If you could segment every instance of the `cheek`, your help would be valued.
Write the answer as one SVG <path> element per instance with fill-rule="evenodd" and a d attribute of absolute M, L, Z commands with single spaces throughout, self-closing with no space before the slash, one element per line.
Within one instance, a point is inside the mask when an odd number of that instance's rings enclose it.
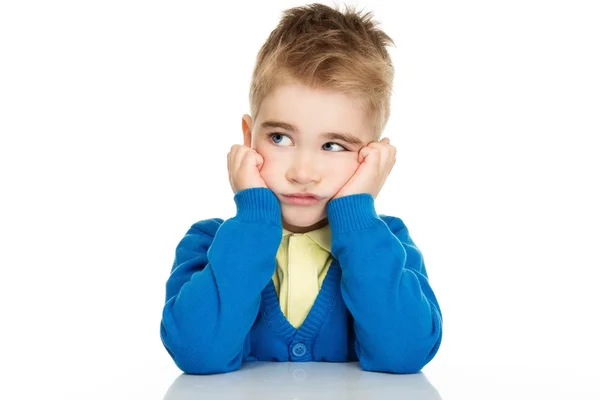
<path fill-rule="evenodd" d="M 331 166 L 332 175 L 335 177 L 336 182 L 346 183 L 353 175 L 356 171 L 359 165 L 355 157 L 346 160 L 342 160 L 338 162 L 335 166 Z"/>

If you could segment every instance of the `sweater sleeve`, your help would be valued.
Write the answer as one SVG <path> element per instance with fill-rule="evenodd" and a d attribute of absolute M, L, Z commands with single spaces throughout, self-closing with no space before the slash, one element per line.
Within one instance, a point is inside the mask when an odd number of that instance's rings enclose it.
<path fill-rule="evenodd" d="M 250 348 L 249 333 L 259 311 L 261 292 L 271 279 L 275 269 L 275 256 L 281 241 L 282 231 L 280 205 L 274 193 L 266 188 L 251 188 L 236 193 L 234 198 L 237 208 L 236 216 L 221 223 L 215 218 L 194 223 L 176 247 L 175 258 L 170 276 L 166 284 L 166 303 L 163 309 L 161 324 L 161 337 L 163 344 L 177 365 L 184 373 L 203 374 L 227 372 L 239 369 Z"/>
<path fill-rule="evenodd" d="M 397 373 L 417 373 L 437 354 L 442 339 L 442 317 L 437 299 L 430 285 L 421 253 L 412 240 L 401 218 L 376 215 L 373 198 L 370 194 L 362 193 L 338 198 L 329 202 L 327 208 L 332 234 L 332 253 L 338 260 L 342 269 L 341 294 L 354 319 L 355 349 L 360 365 L 364 370 Z"/>

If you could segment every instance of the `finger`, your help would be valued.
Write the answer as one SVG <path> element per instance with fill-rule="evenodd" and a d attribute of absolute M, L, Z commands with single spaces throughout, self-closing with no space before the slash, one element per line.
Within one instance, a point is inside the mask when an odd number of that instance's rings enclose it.
<path fill-rule="evenodd" d="M 237 171 L 239 171 L 243 164 L 247 154 L 248 154 L 248 148 L 244 146 L 239 146 L 236 150 L 235 155 L 233 158 L 233 168 Z"/>
<path fill-rule="evenodd" d="M 228 171 L 232 172 L 233 162 L 235 154 L 235 145 L 231 147 L 230 150 L 227 155 Z"/>
<path fill-rule="evenodd" d="M 369 143 L 369 146 L 376 148 L 386 147 L 390 146 L 390 139 L 386 137 L 386 138 L 381 139 L 380 141 L 376 141 Z"/>
<path fill-rule="evenodd" d="M 375 163 L 379 163 L 380 159 L 382 159 L 381 154 L 381 152 L 379 148 L 375 148 L 370 151 L 367 156 Z"/>
<path fill-rule="evenodd" d="M 257 151 L 256 154 L 256 166 L 259 171 L 261 171 L 264 164 L 264 159 Z"/>
<path fill-rule="evenodd" d="M 238 158 L 238 167 L 237 165 L 238 170 L 243 167 L 244 163 L 252 163 L 252 162 L 254 158 L 251 153 L 250 150 L 246 149 L 241 149 Z"/>
<path fill-rule="evenodd" d="M 397 150 L 395 146 L 389 144 L 389 138 L 384 138 L 379 142 L 373 142 L 371 147 L 372 149 L 381 153 L 381 158 L 382 162 L 391 157 L 395 157 Z"/>
<path fill-rule="evenodd" d="M 366 147 L 362 149 L 360 153 L 359 153 L 361 157 L 359 162 L 361 163 L 365 161 L 368 156 L 371 161 L 372 158 L 375 162 L 376 161 L 380 158 L 380 153 L 379 149 L 375 148 L 372 148 Z"/>
<path fill-rule="evenodd" d="M 230 171 L 234 172 L 233 171 L 235 158 L 236 149 L 235 145 L 233 145 L 230 150 L 228 159 Z"/>
<path fill-rule="evenodd" d="M 389 142 L 385 141 L 373 141 L 368 144 L 367 147 L 374 148 L 372 149 L 381 148 L 387 146 Z"/>
<path fill-rule="evenodd" d="M 396 160 L 396 152 L 395 148 L 390 151 L 390 150 L 385 149 L 381 158 L 381 162 L 382 168 L 388 168 L 391 170 Z"/>
<path fill-rule="evenodd" d="M 227 156 L 227 160 L 228 174 L 229 182 L 231 187 L 234 191 L 235 193 L 235 190 L 233 182 L 233 172 L 232 168 L 233 152 L 233 148 L 228 152 Z"/>
<path fill-rule="evenodd" d="M 372 149 L 367 146 L 361 148 L 358 154 L 358 160 L 357 160 L 359 164 L 363 162 L 366 157 L 366 156 L 370 150 Z"/>
<path fill-rule="evenodd" d="M 257 169 L 260 171 L 263 161 L 262 157 L 259 153 L 252 149 L 248 149 L 245 154 L 244 157 L 243 163 L 246 163 L 248 169 L 254 170 Z"/>

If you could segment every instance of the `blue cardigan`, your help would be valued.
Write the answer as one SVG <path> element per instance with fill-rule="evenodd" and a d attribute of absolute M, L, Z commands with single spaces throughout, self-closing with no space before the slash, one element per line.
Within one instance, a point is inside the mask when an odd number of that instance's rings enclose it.
<path fill-rule="evenodd" d="M 166 285 L 166 303 L 162 312 L 161 331 L 162 342 L 178 367 L 185 373 L 202 374 L 227 372 L 239 369 L 244 361 L 318 361 L 335 362 L 358 361 L 363 370 L 398 373 L 416 373 L 432 359 L 440 346 L 442 334 L 442 317 L 437 300 L 430 286 L 422 255 L 410 237 L 406 227 L 400 218 L 376 214 L 373 196 L 365 193 L 336 198 L 327 203 L 327 212 L 331 230 L 333 260 L 314 304 L 303 324 L 297 330 L 288 322 L 280 308 L 272 277 L 276 267 L 276 254 L 282 238 L 281 208 L 276 195 L 269 188 L 251 188 L 235 193 L 234 198 L 237 209 L 236 216 L 224 221 L 218 218 L 204 220 L 194 223 L 177 246 L 172 270 Z"/>

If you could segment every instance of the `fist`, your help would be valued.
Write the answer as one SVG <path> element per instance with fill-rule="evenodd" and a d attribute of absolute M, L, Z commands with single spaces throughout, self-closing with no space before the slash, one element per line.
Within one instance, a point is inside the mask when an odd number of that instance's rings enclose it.
<path fill-rule="evenodd" d="M 227 155 L 229 179 L 231 187 L 234 193 L 250 188 L 263 187 L 268 188 L 260 174 L 264 160 L 262 156 L 253 149 L 244 145 L 234 144 Z"/>

